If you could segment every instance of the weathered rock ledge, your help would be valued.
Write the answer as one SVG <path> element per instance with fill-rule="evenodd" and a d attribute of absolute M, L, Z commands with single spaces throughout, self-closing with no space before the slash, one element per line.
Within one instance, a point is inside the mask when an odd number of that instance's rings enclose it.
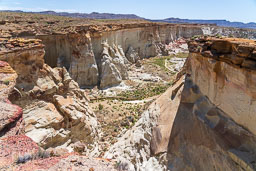
<path fill-rule="evenodd" d="M 256 83 L 255 60 L 255 49 L 256 45 L 255 41 L 239 39 L 203 37 L 188 42 L 190 53 L 187 68 L 187 74 L 183 92 L 182 93 L 180 105 L 174 121 L 168 147 L 168 168 L 171 170 L 255 170 L 256 152 L 256 129 L 255 125 L 256 117 Z"/>
<path fill-rule="evenodd" d="M 189 49 L 191 53 L 199 53 L 204 57 L 212 58 L 221 61 L 231 64 L 236 67 L 243 68 L 251 70 L 256 70 L 256 41 L 252 40 L 241 39 L 231 38 L 223 38 L 225 39 L 209 37 L 207 38 L 200 38 L 188 42 L 189 46 Z"/>
<path fill-rule="evenodd" d="M 199 87 L 203 94 L 207 95 L 210 101 L 216 104 L 218 104 L 221 109 L 232 117 L 235 121 L 248 129 L 256 135 L 256 128 L 254 124 L 256 120 L 256 102 L 255 104 L 256 96 L 256 42 L 252 40 L 238 39 L 225 39 L 207 38 L 205 39 L 198 39 L 198 40 L 189 42 L 189 47 L 191 54 L 191 74 L 194 81 Z"/>

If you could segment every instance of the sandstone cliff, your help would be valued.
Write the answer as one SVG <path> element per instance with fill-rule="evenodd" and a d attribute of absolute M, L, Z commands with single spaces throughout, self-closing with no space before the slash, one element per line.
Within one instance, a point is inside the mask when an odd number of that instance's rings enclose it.
<path fill-rule="evenodd" d="M 173 126 L 169 142 L 168 153 L 168 168 L 171 170 L 255 170 L 255 161 L 256 157 L 255 148 L 256 143 L 255 120 L 256 109 L 255 96 L 256 89 L 255 85 L 256 67 L 255 53 L 256 45 L 255 41 L 239 39 L 200 38 L 189 42 L 190 57 L 188 63 L 188 72 L 182 94 L 181 101 Z"/>
<path fill-rule="evenodd" d="M 98 85 L 102 88 L 104 88 L 118 84 L 123 80 L 127 78 L 127 68 L 130 62 L 135 63 L 140 59 L 164 55 L 168 55 L 168 47 L 169 43 L 182 37 L 187 38 L 197 35 L 202 35 L 203 33 L 201 27 L 165 24 L 164 25 L 152 23 L 144 23 L 140 24 L 112 25 L 100 26 L 76 27 L 76 32 L 59 35 L 38 35 L 37 38 L 42 40 L 43 44 L 45 44 L 46 53 L 45 57 L 46 63 L 53 67 L 58 66 L 65 67 L 69 72 L 71 76 L 81 87 L 85 87 Z"/>
<path fill-rule="evenodd" d="M 185 25 L 162 24 L 148 23 L 142 23 L 140 24 L 111 25 L 80 27 L 76 27 L 76 33 L 52 36 L 50 35 L 37 36 L 37 38 L 41 39 L 46 46 L 46 62 L 52 66 L 62 66 L 66 67 L 74 80 L 78 82 L 80 86 L 93 86 L 98 85 L 102 88 L 115 85 L 121 82 L 124 77 L 119 75 L 126 72 L 122 61 L 129 61 L 133 63 L 137 62 L 140 59 L 158 56 L 165 56 L 169 54 L 168 44 L 179 38 L 189 38 L 198 35 L 219 35 L 241 37 L 245 37 L 249 35 L 250 38 L 255 38 L 254 32 L 243 30 L 217 27 Z M 102 65 L 106 65 L 104 56 L 107 52 L 112 67 L 108 66 L 108 73 L 108 77 L 105 77 L 105 71 Z M 110 47 L 108 51 L 104 50 L 106 46 Z M 112 60 L 117 62 L 115 64 Z M 113 77 L 112 81 L 109 80 Z"/>

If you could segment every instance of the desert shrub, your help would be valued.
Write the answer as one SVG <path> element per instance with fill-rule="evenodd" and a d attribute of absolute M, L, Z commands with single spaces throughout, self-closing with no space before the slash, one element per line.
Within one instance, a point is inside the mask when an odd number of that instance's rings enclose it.
<path fill-rule="evenodd" d="M 9 80 L 5 80 L 3 83 L 6 85 L 9 85 L 10 83 L 10 81 Z"/>
<path fill-rule="evenodd" d="M 101 104 L 99 104 L 99 110 L 103 110 L 104 106 Z"/>
<path fill-rule="evenodd" d="M 42 151 L 40 147 L 36 153 L 28 154 L 30 153 L 26 154 L 22 155 L 23 156 L 18 156 L 16 160 L 17 165 L 18 164 L 22 164 L 27 162 L 31 160 L 43 159 L 51 157 L 50 156 L 50 155 L 47 151 L 43 150 Z"/>

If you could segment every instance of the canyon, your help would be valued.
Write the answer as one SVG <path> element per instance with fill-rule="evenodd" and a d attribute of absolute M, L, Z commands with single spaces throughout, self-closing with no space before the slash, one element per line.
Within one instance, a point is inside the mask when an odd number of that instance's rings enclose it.
<path fill-rule="evenodd" d="M 0 170 L 51 170 L 72 168 L 76 170 L 182 170 L 256 170 L 256 129 L 255 124 L 256 105 L 255 100 L 256 86 L 256 34 L 255 30 L 219 27 L 210 25 L 154 23 L 142 20 L 130 20 L 102 21 L 30 14 L 7 14 L 1 16 L 0 57 L 0 94 L 1 121 L 0 126 Z"/>

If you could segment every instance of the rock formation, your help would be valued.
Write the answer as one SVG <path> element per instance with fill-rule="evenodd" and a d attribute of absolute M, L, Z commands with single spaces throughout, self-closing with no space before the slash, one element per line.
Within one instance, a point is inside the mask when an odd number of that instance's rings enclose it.
<path fill-rule="evenodd" d="M 171 170 L 255 170 L 255 159 L 256 155 L 255 150 L 256 140 L 255 123 L 255 93 L 256 89 L 255 85 L 255 66 L 256 62 L 254 56 L 256 45 L 255 41 L 236 39 L 201 38 L 189 42 L 189 49 L 191 53 L 188 62 L 188 72 L 182 94 L 181 101 L 173 126 L 169 142 L 168 153 L 168 168 Z"/>
<path fill-rule="evenodd" d="M 99 137 L 100 133 L 100 128 L 94 114 L 88 105 L 88 99 L 84 91 L 80 89 L 77 83 L 72 80 L 65 68 L 55 68 L 53 69 L 44 63 L 44 50 L 42 45 L 39 40 L 29 40 L 20 39 L 16 40 L 4 40 L 3 43 L 5 47 L 0 56 L 0 60 L 8 62 L 16 71 L 18 76 L 16 85 L 17 89 L 10 95 L 10 100 L 16 104 L 23 108 L 23 116 L 25 124 L 25 134 L 31 138 L 42 147 L 46 149 L 50 147 L 68 148 L 71 152 L 76 149 L 76 143 L 80 143 L 84 144 L 84 149 L 81 150 L 88 153 L 94 150 L 98 150 L 96 141 Z M 15 83 L 12 79 L 3 81 L 3 84 L 10 84 L 12 89 Z M 12 69 L 6 71 L 12 73 Z M 11 92 L 7 88 L 6 92 Z M 93 151 L 91 154 L 94 155 Z M 15 78 L 15 73 L 13 77 Z"/>
<path fill-rule="evenodd" d="M 13 90 L 16 83 L 17 74 L 16 73 L 10 66 L 9 64 L 3 61 L 0 61 L 0 79 L 1 77 L 0 86 L 0 109 L 1 113 L 0 126 L 0 137 L 5 136 L 7 136 L 16 135 L 24 132 L 24 127 L 22 115 L 22 109 L 18 106 L 13 104 L 8 100 L 9 96 L 9 95 Z"/>
<path fill-rule="evenodd" d="M 201 27 L 190 27 L 166 24 L 164 25 L 159 25 L 152 23 L 146 24 L 131 24 L 106 26 L 96 25 L 98 26 L 80 27 L 75 27 L 76 32 L 55 36 L 49 35 L 35 36 L 38 38 L 45 44 L 46 53 L 45 57 L 46 63 L 53 67 L 58 66 L 65 67 L 68 71 L 73 79 L 82 87 L 99 85 L 100 88 L 104 88 L 116 85 L 128 78 L 127 72 L 129 63 L 135 63 L 140 59 L 158 56 L 159 55 L 168 55 L 171 49 L 168 49 L 167 45 L 173 41 L 181 37 L 188 38 L 195 35 L 202 35 L 203 33 Z"/>
<path fill-rule="evenodd" d="M 122 80 L 124 80 L 128 78 L 127 65 L 129 63 L 125 56 L 123 51 L 122 48 L 114 46 L 114 49 L 110 47 L 109 46 L 107 43 L 103 43 L 103 48 L 104 46 L 102 54 L 101 65 L 100 70 L 101 68 L 100 77 L 100 87 L 102 88 L 106 88 L 106 87 L 115 85 L 120 84 Z"/>
<path fill-rule="evenodd" d="M 98 158 L 94 159 L 78 155 L 78 153 L 68 153 L 67 148 L 72 151 L 85 152 L 92 155 L 96 155 L 98 151 L 94 144 L 97 139 L 100 129 L 93 113 L 88 106 L 88 100 L 86 95 L 70 77 L 65 68 L 57 68 L 53 69 L 44 63 L 43 59 L 44 50 L 39 40 L 11 39 L 13 40 L 2 40 L 1 43 L 0 59 L 4 61 L 0 61 L 0 108 L 1 112 L 0 131 L 0 170 L 25 170 L 29 171 L 38 170 L 66 170 L 70 169 L 74 170 L 78 169 L 89 170 L 115 170 L 114 164 L 108 160 Z M 41 148 L 56 147 L 62 144 L 62 148 L 50 148 L 46 151 Z M 11 103 L 8 98 L 13 102 L 22 106 L 24 110 L 20 107 Z M 6 61 L 11 62 L 11 66 Z M 17 74 L 13 69 L 17 69 Z M 17 88 L 13 88 L 16 84 Z"/>

